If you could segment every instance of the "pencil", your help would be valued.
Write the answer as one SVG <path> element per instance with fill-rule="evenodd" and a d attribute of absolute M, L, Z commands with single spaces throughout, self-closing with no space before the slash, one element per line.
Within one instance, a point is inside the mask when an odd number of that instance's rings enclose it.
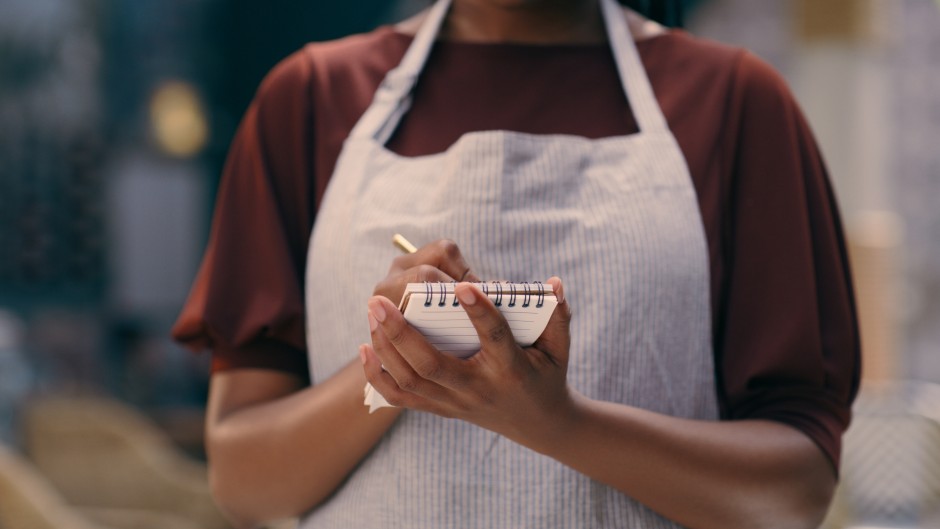
<path fill-rule="evenodd" d="M 417 248 L 404 237 L 400 234 L 397 233 L 393 235 L 392 240 L 393 244 L 405 253 L 411 254 L 416 252 Z"/>

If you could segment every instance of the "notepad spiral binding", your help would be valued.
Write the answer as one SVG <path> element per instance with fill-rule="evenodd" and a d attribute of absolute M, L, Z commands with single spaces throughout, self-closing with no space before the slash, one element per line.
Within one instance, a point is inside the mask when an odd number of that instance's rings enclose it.
<path fill-rule="evenodd" d="M 489 283 L 481 282 L 476 284 L 486 296 L 490 297 L 490 288 L 492 287 L 495 293 L 494 304 L 497 308 L 502 306 L 504 298 L 508 296 L 507 307 L 516 307 L 518 297 L 522 297 L 521 307 L 526 308 L 530 306 L 532 297 L 536 297 L 536 308 L 543 308 L 546 293 L 544 283 L 537 281 L 531 284 L 527 282 L 518 283 L 493 281 Z M 444 307 L 449 293 L 452 293 L 456 282 L 447 283 L 441 282 L 424 282 L 425 288 L 425 298 L 424 307 L 431 307 L 436 295 L 438 299 L 437 306 Z M 453 308 L 460 305 L 455 295 L 452 302 Z"/>

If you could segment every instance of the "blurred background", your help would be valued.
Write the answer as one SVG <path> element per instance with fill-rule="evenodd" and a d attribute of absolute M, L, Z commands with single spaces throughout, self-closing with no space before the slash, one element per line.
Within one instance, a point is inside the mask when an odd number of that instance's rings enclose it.
<path fill-rule="evenodd" d="M 279 60 L 309 41 L 335 38 L 401 19 L 427 4 L 421 0 L 360 0 L 353 2 L 210 0 L 0 0 L 0 528 L 226 528 L 206 494 L 202 426 L 209 358 L 185 351 L 168 339 L 168 331 L 187 294 L 205 244 L 218 177 L 231 137 L 261 78 Z M 940 38 L 940 0 L 699 0 L 686 2 L 685 28 L 697 35 L 749 48 L 775 66 L 788 80 L 818 136 L 841 204 L 854 268 L 864 346 L 865 378 L 854 425 L 847 435 L 842 484 L 826 527 L 940 527 L 940 288 Z"/>

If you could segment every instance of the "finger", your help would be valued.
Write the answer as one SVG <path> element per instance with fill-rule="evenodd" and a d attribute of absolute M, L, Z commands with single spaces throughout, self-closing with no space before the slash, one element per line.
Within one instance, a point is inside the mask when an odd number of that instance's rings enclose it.
<path fill-rule="evenodd" d="M 512 334 L 509 324 L 490 299 L 485 295 L 473 284 L 464 282 L 455 286 L 455 293 L 476 331 L 481 343 L 481 350 L 486 351 L 486 355 L 494 359 L 502 365 L 507 366 L 511 365 L 518 360 L 519 349 Z"/>
<path fill-rule="evenodd" d="M 430 264 L 422 264 L 406 270 L 403 274 L 403 279 L 410 283 L 431 282 L 452 282 L 456 280 L 435 266 Z"/>
<path fill-rule="evenodd" d="M 442 239 L 432 243 L 427 246 L 433 260 L 430 263 L 435 265 L 441 270 L 456 280 L 467 276 L 470 272 L 470 267 L 464 258 L 458 245 L 452 240 L 446 239 Z"/>
<path fill-rule="evenodd" d="M 383 370 L 381 363 L 372 346 L 364 343 L 360 348 L 360 354 L 363 359 L 363 367 L 367 380 L 380 395 L 390 404 L 397 407 L 401 407 L 425 411 L 449 418 L 455 417 L 460 408 L 455 408 L 447 403 L 404 391 L 400 388 L 390 374 Z"/>
<path fill-rule="evenodd" d="M 558 302 L 543 332 L 533 345 L 536 348 L 549 355 L 556 364 L 567 365 L 570 346 L 570 324 L 571 316 L 570 307 L 565 298 L 562 281 L 557 277 L 553 277 L 545 282 L 552 286 L 553 292 Z"/>
<path fill-rule="evenodd" d="M 382 360 L 377 356 L 373 347 L 364 343 L 360 348 L 360 355 L 362 359 L 363 369 L 367 380 L 373 387 L 389 404 L 399 407 L 414 408 L 419 406 L 423 397 L 413 393 L 406 392 L 400 388 L 395 380 L 382 366 Z"/>
<path fill-rule="evenodd" d="M 422 379 L 403 358 L 390 338 L 386 335 L 379 322 L 380 319 L 384 319 L 385 315 L 380 315 L 383 308 L 374 309 L 370 299 L 368 316 L 373 346 L 374 351 L 379 359 L 384 370 L 395 380 L 396 386 L 407 392 L 412 393 L 420 392 L 421 390 L 428 391 L 428 389 L 420 387 L 431 383 Z"/>
<path fill-rule="evenodd" d="M 404 390 L 435 397 L 444 396 L 437 388 L 460 389 L 466 385 L 466 367 L 460 360 L 442 353 L 429 343 L 422 334 L 406 322 L 400 311 L 388 300 L 380 296 L 375 296 L 368 301 L 370 324 L 373 340 L 377 353 L 384 363 L 386 368 Z"/>
<path fill-rule="evenodd" d="M 360 354 L 363 360 L 363 367 L 367 380 L 380 395 L 390 404 L 394 406 L 425 411 L 449 418 L 456 417 L 455 408 L 448 406 L 446 402 L 434 400 L 417 394 L 407 392 L 399 388 L 393 377 L 382 368 L 381 363 L 372 346 L 363 343 L 360 347 Z"/>
<path fill-rule="evenodd" d="M 431 265 L 445 273 L 447 277 L 446 281 L 479 280 L 470 271 L 470 267 L 464 258 L 458 246 L 454 241 L 447 239 L 441 239 L 420 247 L 415 253 L 399 256 L 393 262 L 390 272 L 407 270 L 423 264 Z M 470 276 L 474 279 L 466 279 Z"/>
<path fill-rule="evenodd" d="M 396 271 L 387 276 L 377 284 L 373 291 L 373 295 L 383 295 L 396 303 L 400 301 L 407 283 L 438 282 L 451 282 L 455 280 L 433 265 L 427 264 L 422 264 L 403 271 Z"/>
<path fill-rule="evenodd" d="M 456 280 L 459 282 L 473 282 L 478 283 L 483 281 L 474 273 L 468 269 L 466 273 L 460 278 Z"/>

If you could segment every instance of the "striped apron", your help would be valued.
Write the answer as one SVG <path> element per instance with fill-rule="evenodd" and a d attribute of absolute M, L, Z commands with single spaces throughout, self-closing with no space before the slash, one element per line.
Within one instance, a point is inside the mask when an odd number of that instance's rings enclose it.
<path fill-rule="evenodd" d="M 567 135 L 535 135 L 506 131 L 469 132 L 443 153 L 414 157 L 399 156 L 383 146 L 410 105 L 411 93 L 449 7 L 449 0 L 440 0 L 432 9 L 398 67 L 390 71 L 344 145 L 315 222 L 309 249 L 306 282 L 307 331 L 312 382 L 321 383 L 357 355 L 358 344 L 370 341 L 365 302 L 398 253 L 389 240 L 398 231 L 419 245 L 442 237 L 455 240 L 473 271 L 482 278 L 525 282 L 561 276 L 573 314 L 568 384 L 587 396 L 686 418 L 718 419 L 711 342 L 707 248 L 697 200 L 685 161 L 658 105 L 623 16 L 614 0 L 602 0 L 604 17 L 617 68 L 639 128 L 637 134 L 593 140 Z M 562 528 L 675 528 L 674 524 L 621 493 L 496 434 L 464 422 L 407 410 L 331 498 L 301 520 L 304 528 Z"/>

